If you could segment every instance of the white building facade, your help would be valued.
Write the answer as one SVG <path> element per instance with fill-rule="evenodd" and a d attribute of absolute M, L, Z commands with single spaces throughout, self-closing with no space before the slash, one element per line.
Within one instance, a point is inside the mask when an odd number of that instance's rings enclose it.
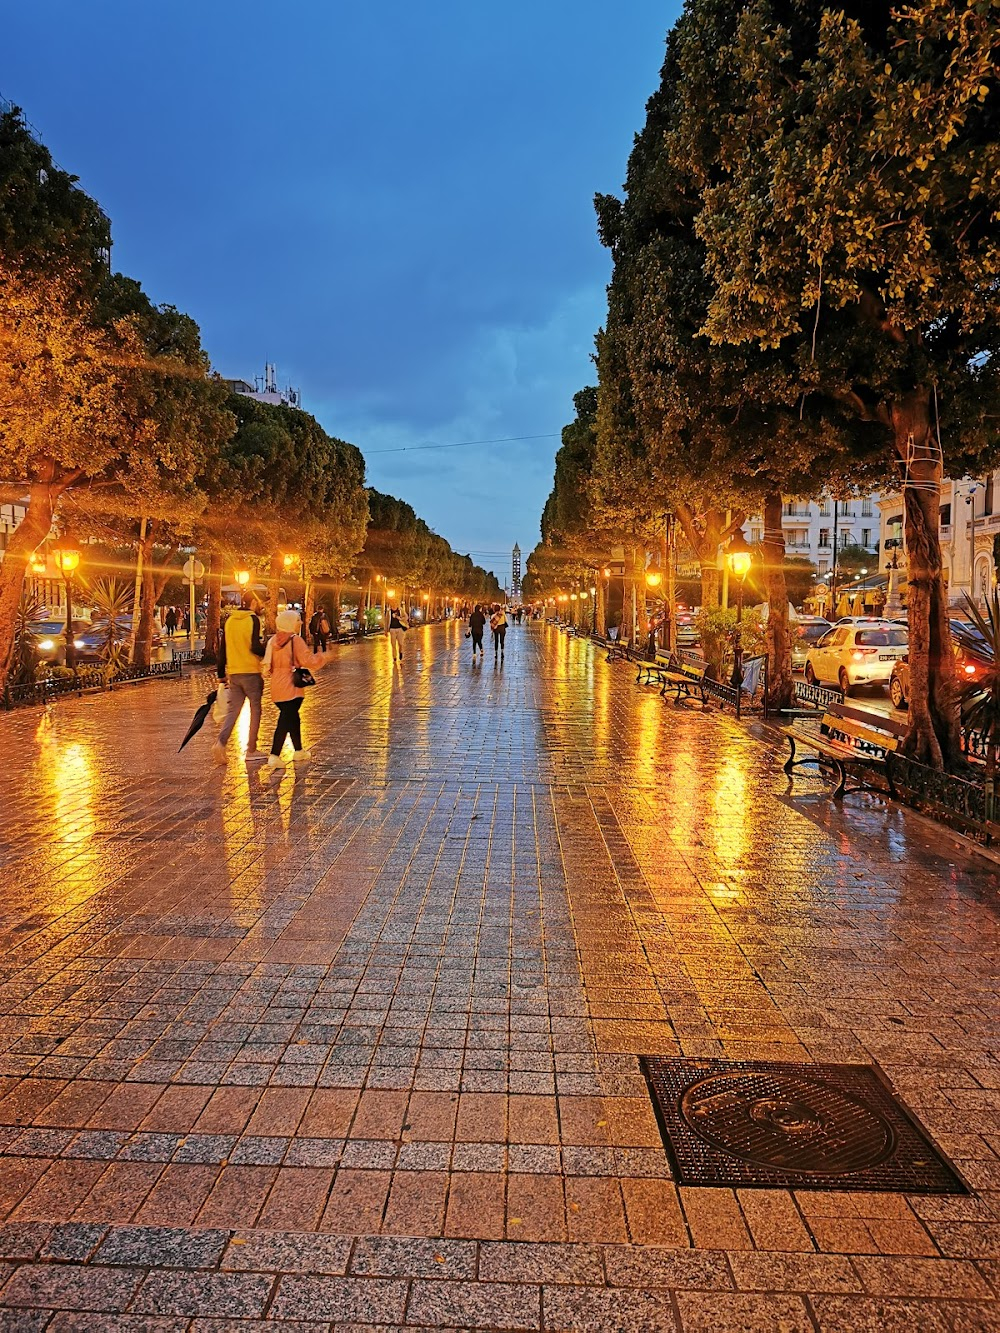
<path fill-rule="evenodd" d="M 879 547 L 880 537 L 881 502 L 877 495 L 836 501 L 827 496 L 813 502 L 793 500 L 783 505 L 782 525 L 787 556 L 805 558 L 815 565 L 821 577 L 832 569 L 834 548 L 841 549 L 846 545 L 857 545 L 873 552 Z M 763 518 L 755 515 L 745 523 L 742 530 L 745 538 L 750 544 L 759 544 L 763 538 Z"/>
<path fill-rule="evenodd" d="M 939 536 L 949 604 L 959 609 L 964 608 L 964 594 L 972 595 L 981 607 L 995 585 L 993 552 L 995 536 L 1000 532 L 1000 469 L 981 479 L 945 480 L 941 489 Z M 895 559 L 905 576 L 906 558 L 902 493 L 892 493 L 879 498 L 880 524 L 879 558 L 883 569 Z"/>

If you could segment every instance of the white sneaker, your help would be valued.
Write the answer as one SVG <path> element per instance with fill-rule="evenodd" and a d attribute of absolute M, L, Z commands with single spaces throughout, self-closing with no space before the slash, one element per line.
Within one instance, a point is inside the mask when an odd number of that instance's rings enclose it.
<path fill-rule="evenodd" d="M 294 763 L 306 763 L 310 761 L 312 756 L 310 749 L 305 749 L 294 751 L 293 756 Z"/>
<path fill-rule="evenodd" d="M 221 766 L 225 765 L 227 761 L 225 747 L 218 742 L 212 745 L 212 757 L 215 764 Z"/>
<path fill-rule="evenodd" d="M 269 754 L 267 761 L 267 766 L 268 770 L 283 770 L 285 766 L 280 756 Z"/>
<path fill-rule="evenodd" d="M 246 763 L 253 763 L 265 761 L 266 756 L 265 752 L 255 748 L 246 752 L 245 759 Z"/>

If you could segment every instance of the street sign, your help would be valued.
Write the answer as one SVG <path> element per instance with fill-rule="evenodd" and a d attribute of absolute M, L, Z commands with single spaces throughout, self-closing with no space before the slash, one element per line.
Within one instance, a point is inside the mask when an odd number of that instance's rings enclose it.
<path fill-rule="evenodd" d="M 184 582 L 186 586 L 190 582 L 198 582 L 204 577 L 205 569 L 203 563 L 191 557 L 183 565 Z"/>

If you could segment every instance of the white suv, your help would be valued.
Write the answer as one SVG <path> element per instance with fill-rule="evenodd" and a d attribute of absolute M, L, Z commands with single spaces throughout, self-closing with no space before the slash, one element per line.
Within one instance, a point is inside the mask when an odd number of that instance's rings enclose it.
<path fill-rule="evenodd" d="M 847 695 L 854 686 L 887 683 L 895 663 L 906 655 L 908 647 L 908 630 L 889 621 L 870 620 L 836 625 L 811 648 L 805 668 L 805 677 L 809 684 L 836 683 Z"/>

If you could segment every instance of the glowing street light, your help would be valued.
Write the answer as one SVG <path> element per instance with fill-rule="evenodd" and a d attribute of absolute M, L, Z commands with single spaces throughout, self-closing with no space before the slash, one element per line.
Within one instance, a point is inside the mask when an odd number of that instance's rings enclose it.
<path fill-rule="evenodd" d="M 234 570 L 234 579 L 237 585 L 242 589 L 246 588 L 250 581 L 251 575 L 249 570 L 244 568 Z"/>
<path fill-rule="evenodd" d="M 730 683 L 736 692 L 736 716 L 740 717 L 743 676 L 743 655 L 741 626 L 745 585 L 745 581 L 752 564 L 752 554 L 739 530 L 732 539 L 726 559 L 731 573 L 738 581 L 737 617 L 734 638 L 734 665 Z"/>
<path fill-rule="evenodd" d="M 64 546 L 53 553 L 55 562 L 65 580 L 66 588 L 66 605 L 65 638 L 66 648 L 65 665 L 75 671 L 76 667 L 76 646 L 72 625 L 72 577 L 80 563 L 80 551 L 69 546 Z"/>
<path fill-rule="evenodd" d="M 646 583 L 649 588 L 654 589 L 660 585 L 661 577 L 659 570 L 650 568 L 646 573 L 645 577 Z"/>

